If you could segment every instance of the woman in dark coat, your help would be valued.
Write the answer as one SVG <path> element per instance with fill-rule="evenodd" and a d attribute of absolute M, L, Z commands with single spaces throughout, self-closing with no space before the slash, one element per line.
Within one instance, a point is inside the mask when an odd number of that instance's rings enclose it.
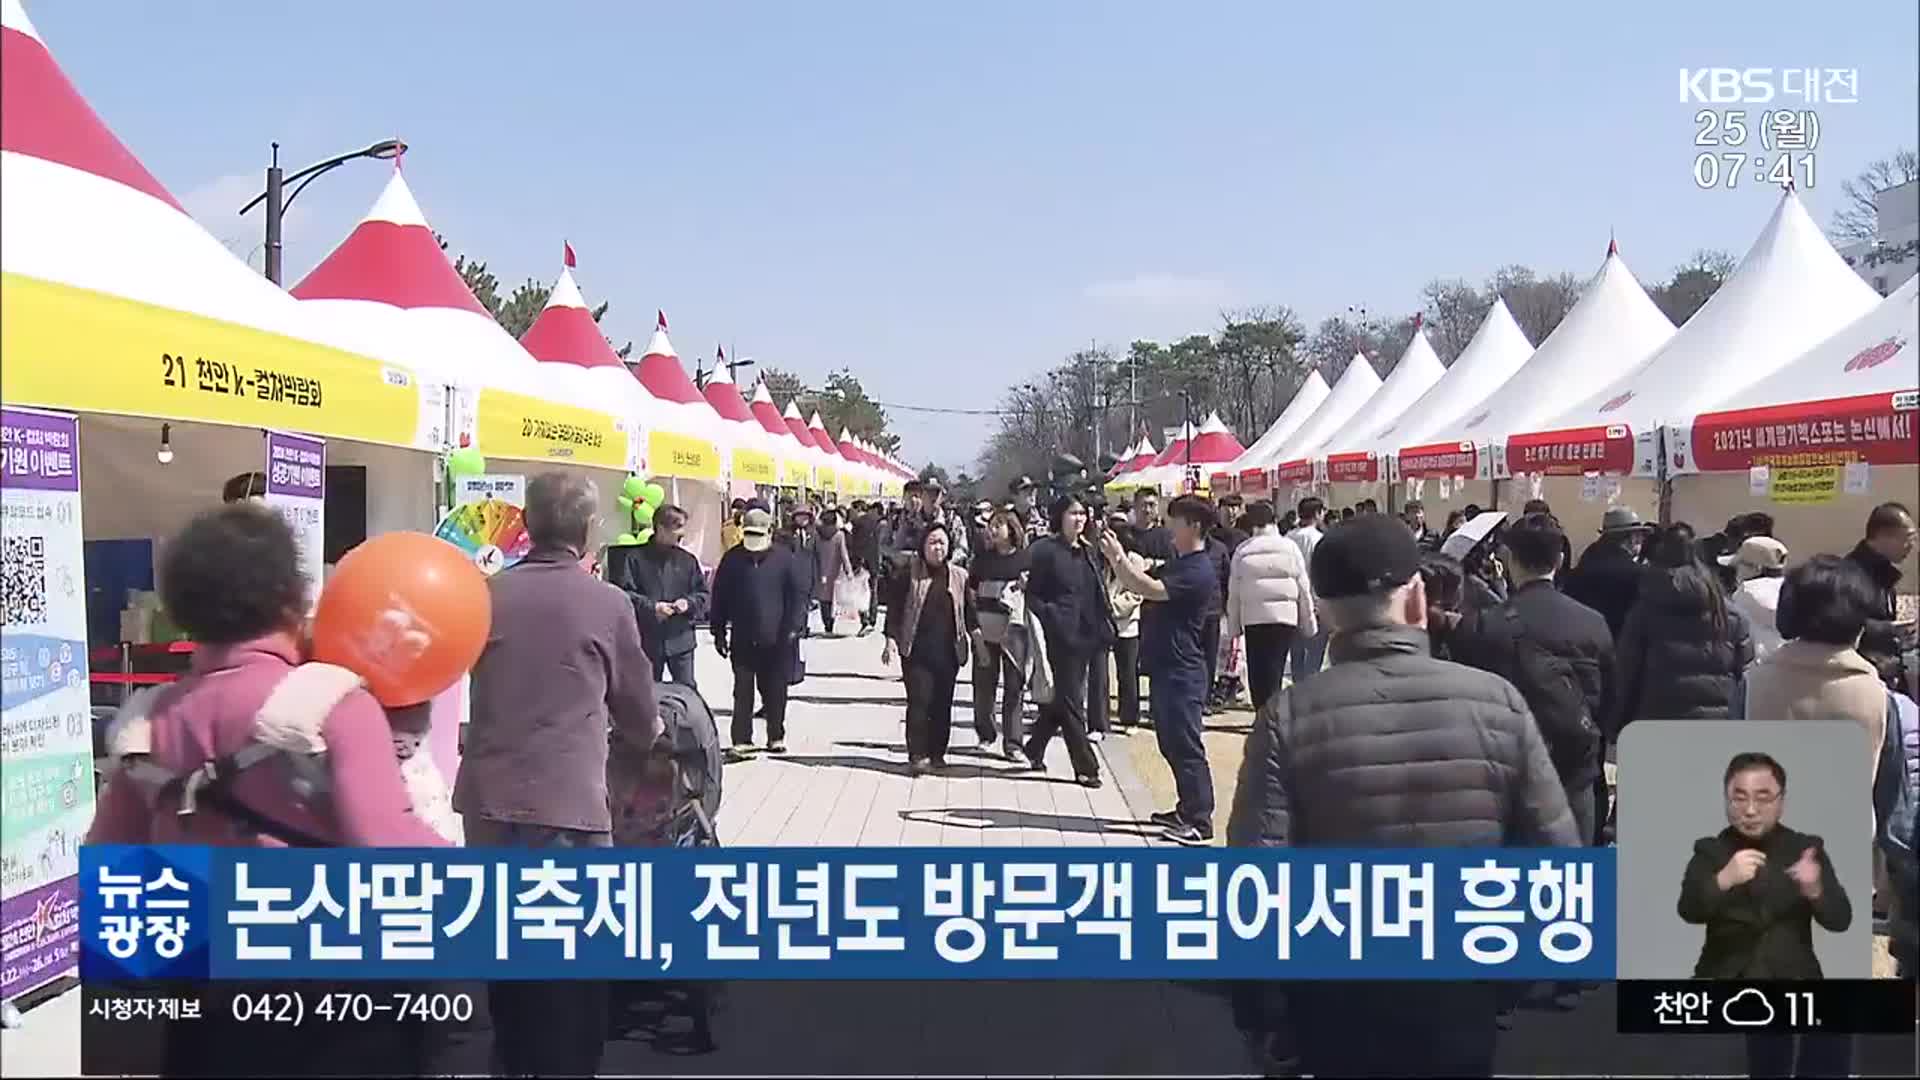
<path fill-rule="evenodd" d="M 1692 530 L 1683 524 L 1661 530 L 1650 544 L 1649 564 L 1617 645 L 1616 692 L 1606 731 L 1614 738 L 1625 725 L 1639 719 L 1723 719 L 1728 717 L 1745 672 L 1755 655 L 1750 626 L 1740 612 L 1728 605 L 1716 573 L 1701 560 Z"/>
<path fill-rule="evenodd" d="M 896 654 L 900 657 L 907 698 L 906 723 L 910 771 L 917 776 L 945 767 L 951 733 L 953 704 L 957 674 L 967 658 L 969 647 L 968 623 L 974 619 L 965 571 L 949 561 L 951 538 L 946 525 L 937 522 L 927 527 L 921 549 L 895 579 L 893 595 L 887 604 L 883 661 L 890 666 Z"/>

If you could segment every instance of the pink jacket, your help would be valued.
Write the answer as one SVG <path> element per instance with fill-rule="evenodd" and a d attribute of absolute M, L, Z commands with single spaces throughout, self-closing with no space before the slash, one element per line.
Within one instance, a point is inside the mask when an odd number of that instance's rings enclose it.
<path fill-rule="evenodd" d="M 239 774 L 232 785 L 233 796 L 259 814 L 343 846 L 446 846 L 447 842 L 412 811 L 387 716 L 371 694 L 361 689 L 346 697 L 325 720 L 324 735 L 331 778 L 330 812 L 315 812 L 293 794 L 289 773 L 277 759 L 269 759 Z M 169 770 L 184 774 L 217 757 L 236 752 L 251 743 L 255 716 L 279 681 L 301 661 L 298 647 L 289 636 L 277 634 L 237 645 L 201 648 L 195 655 L 192 673 L 160 694 L 151 711 L 153 761 Z M 196 814 L 179 816 L 174 805 L 149 806 L 144 788 L 116 775 L 102 792 L 87 843 L 196 844 L 219 846 L 282 846 L 275 839 L 258 837 L 204 804 Z"/>

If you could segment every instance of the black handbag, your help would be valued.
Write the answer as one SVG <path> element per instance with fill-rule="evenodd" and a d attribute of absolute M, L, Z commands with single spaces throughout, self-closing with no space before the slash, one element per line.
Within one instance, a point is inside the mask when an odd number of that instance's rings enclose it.
<path fill-rule="evenodd" d="M 806 667 L 804 657 L 801 650 L 800 642 L 798 638 L 789 640 L 792 653 L 790 669 L 788 677 L 788 685 L 797 685 L 804 681 L 806 674 Z"/>

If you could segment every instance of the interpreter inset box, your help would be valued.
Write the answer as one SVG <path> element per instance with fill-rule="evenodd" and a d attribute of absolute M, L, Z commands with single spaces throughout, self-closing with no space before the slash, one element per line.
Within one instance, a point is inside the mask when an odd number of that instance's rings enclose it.
<path fill-rule="evenodd" d="M 1787 980 L 1872 977 L 1872 844 L 1871 757 L 1867 732 L 1855 722 L 1688 721 L 1647 719 L 1627 727 L 1618 743 L 1618 979 L 1688 979 Z"/>

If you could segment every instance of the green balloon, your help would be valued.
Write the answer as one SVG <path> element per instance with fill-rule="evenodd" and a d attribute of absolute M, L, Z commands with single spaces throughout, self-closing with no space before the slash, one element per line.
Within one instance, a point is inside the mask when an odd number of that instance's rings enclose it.
<path fill-rule="evenodd" d="M 623 512 L 631 512 L 635 505 L 634 500 L 625 494 L 617 496 L 616 500 Z"/>
<path fill-rule="evenodd" d="M 456 479 L 482 475 L 486 469 L 485 459 L 476 447 L 463 447 L 452 452 L 447 459 L 448 475 Z"/>
<path fill-rule="evenodd" d="M 641 530 L 636 536 L 637 543 L 642 544 L 649 543 L 653 535 L 653 529 L 647 528 Z"/>
<path fill-rule="evenodd" d="M 647 483 L 645 479 L 636 475 L 631 475 L 623 482 L 622 495 L 628 501 L 638 501 L 641 497 Z"/>
<path fill-rule="evenodd" d="M 666 496 L 665 489 L 657 483 L 647 482 L 637 497 L 650 507 L 656 508 L 661 505 Z"/>
<path fill-rule="evenodd" d="M 636 524 L 643 527 L 650 526 L 654 520 L 655 508 L 643 502 L 633 505 L 631 509 L 633 519 Z"/>
<path fill-rule="evenodd" d="M 631 546 L 640 544 L 645 542 L 635 534 L 625 533 L 617 537 L 614 542 L 614 546 Z"/>

